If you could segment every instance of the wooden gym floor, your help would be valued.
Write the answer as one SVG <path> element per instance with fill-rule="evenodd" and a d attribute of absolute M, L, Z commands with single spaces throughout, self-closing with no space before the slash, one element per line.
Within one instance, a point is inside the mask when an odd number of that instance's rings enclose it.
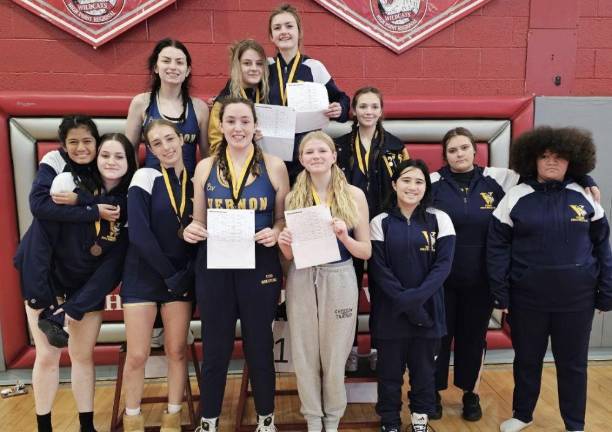
<path fill-rule="evenodd" d="M 443 392 L 444 415 L 442 420 L 430 422 L 436 432 L 455 432 L 472 431 L 497 432 L 499 423 L 510 416 L 513 384 L 511 365 L 486 366 L 480 388 L 481 402 L 484 413 L 483 418 L 477 422 L 471 423 L 461 420 L 461 393 L 453 387 Z M 612 432 L 612 362 L 591 362 L 589 368 L 588 402 L 586 432 Z M 542 390 L 534 417 L 534 425 L 527 430 L 531 432 L 565 432 L 559 413 L 554 366 L 548 364 L 544 367 Z M 36 431 L 36 426 L 33 396 L 30 388 L 29 394 L 12 398 L 0 400 L 0 431 Z M 61 385 L 53 410 L 54 431 L 65 432 L 78 432 L 79 428 L 75 405 L 69 385 Z M 114 382 L 99 382 L 95 402 L 95 422 L 98 432 L 105 432 L 109 430 L 114 390 Z M 240 385 L 240 375 L 229 376 L 220 424 L 221 432 L 233 432 L 235 413 Z M 300 420 L 298 396 L 283 396 L 276 399 L 276 414 L 277 422 Z M 350 404 L 344 418 L 369 420 L 376 417 L 372 404 Z M 164 404 L 142 406 L 147 424 L 155 424 L 161 417 Z M 147 380 L 145 391 L 147 395 L 163 395 L 165 388 L 163 381 Z M 295 382 L 291 375 L 278 377 L 277 388 L 294 388 Z M 254 423 L 255 417 L 252 401 L 247 406 L 245 422 Z M 402 419 L 408 425 L 407 407 L 404 407 Z M 369 428 L 361 431 L 376 432 L 379 428 Z M 197 391 L 196 382 L 192 377 L 192 388 Z M 356 429 L 343 429 L 343 431 L 356 431 Z"/>

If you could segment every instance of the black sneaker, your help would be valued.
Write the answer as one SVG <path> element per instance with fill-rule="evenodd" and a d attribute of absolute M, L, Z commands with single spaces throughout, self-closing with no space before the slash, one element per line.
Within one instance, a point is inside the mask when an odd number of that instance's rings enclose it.
<path fill-rule="evenodd" d="M 68 334 L 59 323 L 53 320 L 45 318 L 39 318 L 38 322 L 38 326 L 41 331 L 45 334 L 50 344 L 55 347 L 59 348 L 68 347 L 68 342 L 69 336 Z"/>
<path fill-rule="evenodd" d="M 429 419 L 432 420 L 438 420 L 442 418 L 443 414 L 443 408 L 441 402 L 441 397 L 439 392 L 436 392 L 436 401 L 434 409 L 434 412 L 429 415 Z"/>
<path fill-rule="evenodd" d="M 401 425 L 382 425 L 381 428 L 381 432 L 400 432 L 401 430 Z"/>
<path fill-rule="evenodd" d="M 470 421 L 477 421 L 481 419 L 482 415 L 482 410 L 479 401 L 479 396 L 472 392 L 465 392 L 462 399 L 463 403 L 463 411 L 462 416 L 465 420 Z"/>

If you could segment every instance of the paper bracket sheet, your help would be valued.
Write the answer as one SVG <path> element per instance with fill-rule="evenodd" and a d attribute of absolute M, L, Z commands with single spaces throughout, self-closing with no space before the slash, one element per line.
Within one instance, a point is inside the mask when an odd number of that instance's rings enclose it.
<path fill-rule="evenodd" d="M 259 144 L 264 152 L 272 154 L 280 158 L 285 161 L 292 161 L 293 157 L 296 123 L 296 113 L 294 109 L 288 107 L 263 104 L 255 104 L 258 126 L 262 133 L 263 137 Z"/>
<path fill-rule="evenodd" d="M 337 261 L 341 259 L 338 243 L 332 225 L 332 218 L 330 210 L 327 206 L 320 205 L 305 208 L 285 211 L 285 216 L 287 225 L 292 235 L 292 249 L 296 269 L 300 269 Z"/>
<path fill-rule="evenodd" d="M 310 82 L 302 82 L 298 83 L 289 83 L 287 86 L 287 105 L 297 111 L 295 132 L 300 133 L 315 130 L 322 129 L 329 124 L 329 118 L 323 113 L 329 108 L 329 99 L 327 90 L 323 84 Z"/>
<path fill-rule="evenodd" d="M 207 246 L 207 269 L 255 269 L 255 210 L 239 209 L 207 209 L 207 229 L 208 233 Z"/>

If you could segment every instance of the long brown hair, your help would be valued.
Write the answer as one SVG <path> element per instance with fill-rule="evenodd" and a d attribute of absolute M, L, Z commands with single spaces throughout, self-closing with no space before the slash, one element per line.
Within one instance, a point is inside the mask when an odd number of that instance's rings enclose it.
<path fill-rule="evenodd" d="M 262 103 L 268 103 L 269 87 L 268 79 L 269 73 L 265 51 L 259 43 L 253 39 L 244 39 L 235 43 L 230 48 L 230 95 L 233 97 L 241 97 L 241 90 L 244 86 L 241 68 L 241 58 L 244 53 L 250 49 L 256 52 L 261 58 L 263 62 L 263 68 L 261 80 L 259 86 Z"/>
<path fill-rule="evenodd" d="M 328 191 L 328 196 L 331 203 L 331 214 L 343 220 L 349 229 L 353 228 L 357 225 L 359 218 L 356 204 L 350 191 L 350 186 L 341 170 L 335 162 L 331 167 L 331 179 Z M 312 191 L 313 185 L 310 174 L 305 168 L 297 177 L 296 181 L 289 195 L 288 210 L 307 207 L 315 205 Z M 321 131 L 314 131 L 307 134 L 302 140 L 299 147 L 299 154 L 302 155 L 304 148 L 310 141 L 319 140 L 325 143 L 335 154 L 336 150 L 332 137 Z"/>

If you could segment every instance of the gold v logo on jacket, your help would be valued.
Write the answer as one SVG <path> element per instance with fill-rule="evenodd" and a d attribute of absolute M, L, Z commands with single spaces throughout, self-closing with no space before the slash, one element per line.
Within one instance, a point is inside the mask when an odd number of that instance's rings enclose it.
<path fill-rule="evenodd" d="M 586 210 L 584 209 L 584 205 L 570 204 L 569 206 L 573 211 L 576 215 L 570 219 L 573 222 L 589 222 L 586 218 L 587 214 L 588 214 Z"/>
<path fill-rule="evenodd" d="M 109 233 L 106 235 L 101 237 L 101 239 L 107 241 L 111 242 L 115 242 L 116 241 L 120 231 L 121 225 L 120 223 L 110 222 L 110 224 Z"/>
<path fill-rule="evenodd" d="M 479 208 L 484 209 L 494 209 L 497 207 L 493 204 L 495 203 L 495 198 L 493 194 L 493 192 L 481 192 L 480 195 L 483 200 L 485 204 L 485 205 Z"/>
<path fill-rule="evenodd" d="M 418 250 L 422 251 L 427 252 L 435 252 L 435 247 L 437 232 L 434 231 L 430 232 L 426 231 L 422 231 L 422 233 L 425 239 L 426 243 L 427 244 L 423 246 Z"/>

